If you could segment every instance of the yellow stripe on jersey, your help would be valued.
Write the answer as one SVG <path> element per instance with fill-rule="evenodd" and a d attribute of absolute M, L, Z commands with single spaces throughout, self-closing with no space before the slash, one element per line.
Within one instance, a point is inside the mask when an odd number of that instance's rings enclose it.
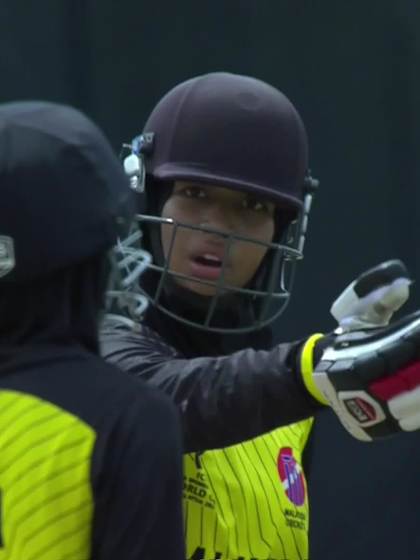
<path fill-rule="evenodd" d="M 185 456 L 184 467 L 185 480 L 184 487 L 184 517 L 186 534 L 187 558 L 195 560 L 232 560 L 236 559 L 279 560 L 306 560 L 308 556 L 308 504 L 305 481 L 301 467 L 302 455 L 312 424 L 310 419 L 274 431 L 268 434 L 229 448 L 206 452 L 198 456 L 192 454 Z"/>
<path fill-rule="evenodd" d="M 28 394 L 1 390 L 0 395 L 0 465 L 1 527 L 0 560 L 88 560 L 90 556 L 91 528 L 93 509 L 93 500 L 90 482 L 90 461 L 95 439 L 95 432 L 80 419 L 50 403 Z"/>

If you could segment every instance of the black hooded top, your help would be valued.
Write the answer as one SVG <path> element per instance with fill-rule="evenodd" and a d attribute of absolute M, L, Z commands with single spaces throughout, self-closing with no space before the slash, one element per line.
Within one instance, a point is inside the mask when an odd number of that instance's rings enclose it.
<path fill-rule="evenodd" d="M 164 396 L 104 362 L 98 355 L 98 325 L 107 278 L 107 262 L 104 251 L 112 242 L 111 230 L 95 230 L 97 216 L 106 216 L 105 202 L 96 199 L 100 208 L 95 216 L 85 202 L 96 198 L 83 195 L 93 171 L 98 179 L 92 189 L 101 187 L 106 201 L 106 181 L 118 177 L 119 163 L 88 119 L 72 109 L 52 104 L 24 103 L 0 107 L 0 200 L 8 200 L 0 210 L 0 242 L 7 238 L 9 253 L 0 251 L 0 445 L 0 548 L 15 558 L 80 558 L 96 560 L 151 558 L 184 558 L 181 504 L 181 446 L 177 411 Z M 70 199 L 67 216 L 52 215 L 50 192 L 54 187 Z M 93 226 L 90 247 L 81 246 L 79 261 L 73 251 L 78 233 Z M 54 222 L 56 230 L 37 238 L 36 221 L 44 231 L 46 224 Z M 40 180 L 37 164 L 45 155 L 42 178 L 48 178 L 48 168 L 54 175 L 54 181 Z M 48 257 L 35 273 L 24 265 L 31 262 L 39 265 L 39 254 Z M 51 154 L 74 154 L 68 168 L 61 166 L 63 160 Z M 125 190 L 126 184 L 123 176 L 115 189 Z M 117 213 L 117 202 L 115 198 L 108 211 Z M 112 172 L 108 180 L 102 173 L 106 166 Z M 58 152 L 50 149 L 57 135 Z M 79 206 L 80 221 L 71 219 Z M 50 132 L 45 134 L 45 121 L 50 123 Z M 165 541 L 160 538 L 160 530 L 165 530 Z M 69 237 L 68 251 L 62 243 Z M 22 168 L 27 181 L 20 181 Z M 77 182 L 85 173 L 88 181 Z M 67 257 L 67 265 L 59 260 Z"/>

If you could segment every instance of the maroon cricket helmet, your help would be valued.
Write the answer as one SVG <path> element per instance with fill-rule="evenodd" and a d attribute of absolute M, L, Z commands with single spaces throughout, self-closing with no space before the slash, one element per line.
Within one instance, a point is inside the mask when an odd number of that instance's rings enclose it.
<path fill-rule="evenodd" d="M 130 153 L 123 161 L 133 189 L 139 193 L 138 204 L 144 247 L 152 253 L 153 259 L 141 283 L 141 288 L 151 304 L 167 315 L 191 326 L 221 332 L 245 332 L 261 328 L 270 323 L 284 310 L 289 299 L 293 280 L 295 262 L 301 259 L 313 193 L 318 183 L 308 173 L 308 149 L 306 132 L 300 116 L 288 98 L 275 88 L 255 78 L 219 72 L 196 77 L 177 85 L 158 102 L 144 126 L 143 133 L 124 146 Z M 266 254 L 252 281 L 242 288 L 227 285 L 224 281 L 224 271 L 232 245 L 238 241 L 256 243 L 234 232 L 211 231 L 225 239 L 225 256 L 222 261 L 220 279 L 213 283 L 215 292 L 211 300 L 189 293 L 185 296 L 189 306 L 206 310 L 199 320 L 174 310 L 174 302 L 183 301 L 184 296 L 177 285 L 181 275 L 170 269 L 171 255 L 163 256 L 160 237 L 161 211 L 165 198 L 170 196 L 173 183 L 178 180 L 203 183 L 245 191 L 259 198 L 268 198 L 276 204 L 275 232 L 271 243 L 265 244 Z M 210 233 L 206 227 L 179 223 L 169 220 L 173 226 L 173 240 L 182 228 Z M 233 317 L 231 324 L 226 324 L 226 307 L 237 309 L 241 316 Z M 194 282 L 210 284 L 193 277 L 187 277 Z"/>
<path fill-rule="evenodd" d="M 304 187 L 308 164 L 308 153 L 307 138 L 303 123 L 296 109 L 283 93 L 263 81 L 250 77 L 221 72 L 217 72 L 193 78 L 178 85 L 166 94 L 155 107 L 144 127 L 144 138 L 149 139 L 150 145 L 144 145 L 146 173 L 157 180 L 183 180 L 198 181 L 238 189 L 269 198 L 279 206 L 287 206 L 299 210 L 302 204 Z"/>

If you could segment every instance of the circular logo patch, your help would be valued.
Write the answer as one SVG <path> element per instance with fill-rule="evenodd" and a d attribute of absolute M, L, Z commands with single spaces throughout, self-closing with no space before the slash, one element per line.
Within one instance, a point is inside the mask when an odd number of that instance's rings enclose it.
<path fill-rule="evenodd" d="M 301 467 L 294 458 L 293 451 L 290 447 L 285 447 L 280 450 L 277 462 L 278 470 L 283 487 L 287 496 L 292 503 L 297 506 L 301 506 L 304 504 L 306 495 L 305 488 L 305 483 Z"/>

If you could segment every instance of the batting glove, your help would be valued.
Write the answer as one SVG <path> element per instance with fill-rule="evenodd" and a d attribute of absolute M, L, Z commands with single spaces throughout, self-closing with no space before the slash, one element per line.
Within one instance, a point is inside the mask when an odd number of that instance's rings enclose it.
<path fill-rule="evenodd" d="M 340 325 L 332 336 L 312 335 L 304 345 L 300 356 L 301 370 L 306 388 L 318 402 L 331 406 L 343 425 L 352 436 L 363 441 L 370 441 L 400 432 L 420 429 L 420 312 L 407 317 L 391 326 L 386 326 L 393 314 L 408 298 L 410 281 L 404 266 L 400 261 L 389 261 L 369 271 L 350 284 L 333 305 L 331 310 Z"/>

